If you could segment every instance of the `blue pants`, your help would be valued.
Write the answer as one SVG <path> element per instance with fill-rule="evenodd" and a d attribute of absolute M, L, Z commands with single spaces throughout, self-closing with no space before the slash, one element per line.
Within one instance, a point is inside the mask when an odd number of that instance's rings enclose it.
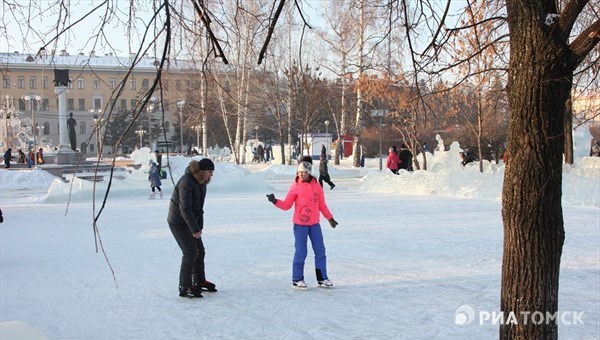
<path fill-rule="evenodd" d="M 292 280 L 294 281 L 304 280 L 304 266 L 307 255 L 307 238 L 310 237 L 311 243 L 315 258 L 315 268 L 317 280 L 321 281 L 328 278 L 326 266 L 326 250 L 324 244 L 323 236 L 320 224 L 309 226 L 294 224 L 295 250 L 293 261 L 292 276 Z"/>

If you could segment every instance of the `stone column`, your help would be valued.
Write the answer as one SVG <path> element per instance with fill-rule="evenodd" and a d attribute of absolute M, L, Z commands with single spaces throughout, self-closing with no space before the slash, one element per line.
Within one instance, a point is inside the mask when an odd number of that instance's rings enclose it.
<path fill-rule="evenodd" d="M 75 160 L 76 154 L 70 147 L 67 125 L 67 118 L 66 97 L 68 86 L 58 84 L 55 88 L 55 92 L 58 97 L 58 108 L 59 130 L 59 141 L 58 150 L 56 151 L 55 164 L 68 164 Z"/>

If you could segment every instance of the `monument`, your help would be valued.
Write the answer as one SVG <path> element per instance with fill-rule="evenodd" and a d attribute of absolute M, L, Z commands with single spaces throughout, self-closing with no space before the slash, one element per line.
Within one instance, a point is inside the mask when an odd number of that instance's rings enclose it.
<path fill-rule="evenodd" d="M 70 147 L 69 137 L 67 124 L 66 101 L 66 96 L 70 82 L 69 75 L 69 70 L 61 70 L 55 69 L 54 74 L 55 78 L 54 82 L 55 86 L 55 92 L 58 98 L 59 137 L 59 143 L 58 148 L 55 153 L 55 164 L 68 164 L 75 160 L 76 154 Z"/>

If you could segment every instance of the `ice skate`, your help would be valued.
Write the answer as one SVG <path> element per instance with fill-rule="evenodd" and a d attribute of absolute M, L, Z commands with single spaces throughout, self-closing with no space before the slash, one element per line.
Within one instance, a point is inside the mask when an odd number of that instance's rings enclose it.
<path fill-rule="evenodd" d="M 318 283 L 319 287 L 324 288 L 331 288 L 333 287 L 333 283 L 328 279 L 324 279 L 326 280 L 318 281 Z"/>
<path fill-rule="evenodd" d="M 307 290 L 308 288 L 307 284 L 303 281 L 305 280 L 301 280 L 293 282 L 293 286 L 295 289 L 302 290 Z"/>

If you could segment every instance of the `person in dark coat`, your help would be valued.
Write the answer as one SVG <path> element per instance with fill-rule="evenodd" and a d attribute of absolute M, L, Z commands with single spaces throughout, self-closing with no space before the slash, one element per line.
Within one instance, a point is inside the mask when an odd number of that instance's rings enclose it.
<path fill-rule="evenodd" d="M 5 152 L 3 156 L 5 165 L 5 168 L 10 168 L 10 163 L 13 158 L 14 160 L 14 157 L 12 155 L 12 148 L 8 148 L 6 152 Z"/>
<path fill-rule="evenodd" d="M 158 169 L 159 174 L 162 169 L 162 154 L 157 148 L 155 151 L 156 160 L 158 168 Z"/>
<path fill-rule="evenodd" d="M 327 166 L 328 161 L 326 155 L 321 153 L 320 157 L 319 172 L 319 176 L 318 181 L 321 187 L 323 187 L 323 181 L 324 181 L 330 186 L 330 190 L 332 190 L 335 186 L 335 184 L 331 181 L 330 176 L 328 172 L 328 164 Z"/>
<path fill-rule="evenodd" d="M 460 163 L 463 167 L 467 164 L 473 162 L 474 162 L 474 158 L 469 155 L 467 154 L 469 153 L 461 152 L 459 154 L 461 158 L 461 163 Z"/>
<path fill-rule="evenodd" d="M 183 254 L 181 264 L 179 278 L 179 297 L 202 297 L 201 290 L 217 292 L 215 284 L 206 280 L 205 269 L 205 250 L 202 240 L 202 233 L 204 225 L 203 211 L 207 188 L 212 176 L 215 167 L 213 162 L 207 158 L 198 161 L 193 159 L 177 183 L 172 193 L 167 220 L 170 229 Z"/>
<path fill-rule="evenodd" d="M 400 149 L 399 156 L 400 161 L 399 168 L 399 169 L 403 169 L 409 171 L 413 171 L 412 162 L 413 164 L 413 155 L 406 145 L 407 144 L 402 144 Z"/>

